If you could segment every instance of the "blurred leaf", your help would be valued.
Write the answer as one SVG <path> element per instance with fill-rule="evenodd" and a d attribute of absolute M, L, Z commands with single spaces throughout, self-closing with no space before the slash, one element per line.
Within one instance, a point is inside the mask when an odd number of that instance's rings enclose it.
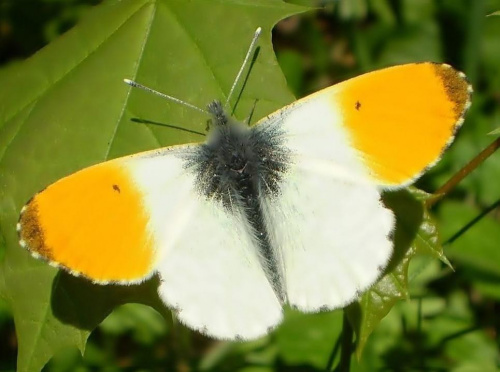
<path fill-rule="evenodd" d="M 451 372 L 475 372 L 479 371 L 484 372 L 498 372 L 498 370 L 497 366 L 490 364 L 482 362 L 471 362 L 469 363 L 463 364 L 459 367 L 452 369 Z"/>
<path fill-rule="evenodd" d="M 128 332 L 132 332 L 134 340 L 140 343 L 147 344 L 151 344 L 156 339 L 165 335 L 167 330 L 165 325 L 165 321 L 161 315 L 150 307 L 139 304 L 129 303 L 118 307 L 98 326 L 105 332 L 109 334 L 120 335 Z M 137 324 L 141 324 L 140 328 L 135 327 Z"/>
<path fill-rule="evenodd" d="M 63 348 L 57 352 L 47 365 L 45 369 L 51 372 L 86 372 L 89 370 L 87 368 L 83 368 L 80 366 L 82 358 L 81 353 L 76 349 L 71 347 Z"/>
<path fill-rule="evenodd" d="M 469 300 L 464 293 L 454 292 L 447 301 L 447 305 L 443 310 L 439 317 L 430 317 L 426 323 L 424 331 L 426 331 L 428 345 L 433 348 L 456 367 L 473 362 L 479 367 L 481 365 L 486 365 L 490 368 L 496 365 L 498 356 L 498 351 L 494 341 L 481 327 L 474 323 L 472 311 L 469 306 Z"/>
<path fill-rule="evenodd" d="M 495 11 L 497 12 L 494 12 L 490 14 L 487 15 L 489 16 L 500 16 L 500 11 Z"/>
<path fill-rule="evenodd" d="M 500 299 L 500 258 L 498 247 L 500 240 L 500 223 L 488 215 L 481 216 L 482 212 L 473 207 L 463 204 L 451 202 L 446 202 L 439 211 L 443 225 L 443 236 L 448 239 L 453 238 L 446 250 L 451 260 L 462 270 L 463 274 L 474 287 L 478 291 L 484 296 Z"/>
<path fill-rule="evenodd" d="M 277 58 L 281 68 L 284 74 L 287 78 L 287 82 L 289 87 L 293 93 L 297 96 L 299 95 L 303 88 L 302 88 L 304 77 L 304 70 L 303 65 L 302 58 L 300 54 L 294 51 L 285 50 L 277 54 Z"/>
<path fill-rule="evenodd" d="M 483 18 L 481 18 L 483 23 L 482 28 L 482 33 L 480 38 L 477 42 L 480 47 L 478 59 L 480 60 L 480 68 L 483 69 L 483 78 L 487 80 L 488 84 L 485 86 L 478 89 L 478 92 L 489 93 L 487 98 L 495 100 L 497 108 L 498 110 L 498 93 L 500 90 L 500 76 L 498 67 L 500 63 L 500 51 L 498 47 L 500 28 L 500 20 L 496 17 Z M 487 109 L 484 113 L 485 114 L 489 113 Z M 498 126 L 498 121 L 495 125 Z M 499 4 L 500 2 L 496 0 Z"/>
<path fill-rule="evenodd" d="M 390 24 L 388 25 L 395 26 L 396 20 L 394 12 L 390 5 L 388 0 L 370 0 L 369 3 L 370 6 L 383 23 Z"/>
<path fill-rule="evenodd" d="M 37 262 L 18 246 L 15 226 L 20 209 L 33 194 L 54 181 L 79 169 L 111 158 L 161 146 L 204 140 L 203 136 L 171 127 L 139 124 L 131 119 L 142 118 L 202 132 L 206 125 L 206 118 L 196 112 L 141 92 L 132 91 L 122 82 L 123 78 L 131 78 L 202 107 L 213 98 L 225 98 L 245 54 L 251 37 L 258 26 L 263 28 L 259 53 L 235 112 L 237 117 L 244 118 L 250 111 L 256 97 L 260 99 L 254 117 L 258 119 L 292 100 L 273 54 L 271 42 L 271 27 L 280 19 L 304 9 L 276 0 L 260 0 L 251 2 L 224 0 L 209 3 L 204 0 L 111 0 L 91 10 L 82 23 L 25 62 L 0 71 L 0 224 L 7 248 L 0 272 L 2 294 L 12 308 L 19 340 L 18 371 L 38 371 L 57 350 L 73 344 L 83 352 L 89 332 L 106 317 L 114 306 L 127 302 L 138 302 L 154 306 L 161 312 L 166 312 L 156 294 L 157 281 L 153 279 L 139 286 L 120 287 L 116 286 L 103 287 L 66 275 L 56 275 L 57 271 L 42 262 Z"/>
<path fill-rule="evenodd" d="M 339 10 L 340 18 L 345 20 L 354 19 L 361 19 L 366 17 L 367 11 L 367 0 L 337 0 L 339 3 Z"/>
<path fill-rule="evenodd" d="M 466 364 L 474 364 L 478 366 L 477 371 L 482 371 L 481 366 L 485 365 L 490 367 L 495 365 L 498 352 L 495 343 L 494 336 L 489 335 L 489 329 L 484 330 L 476 324 L 473 311 L 470 307 L 470 301 L 462 291 L 456 291 L 447 296 L 436 297 L 430 296 L 409 301 L 400 301 L 369 339 L 366 350 L 360 363 L 366 366 L 366 371 L 381 370 L 399 370 L 402 365 L 405 371 L 448 371 Z"/>
<path fill-rule="evenodd" d="M 363 294 L 360 300 L 350 305 L 346 310 L 357 337 L 357 347 L 356 352 L 359 359 L 370 335 L 379 323 L 399 300 L 408 298 L 408 266 L 411 259 L 417 254 L 429 255 L 447 262 L 439 243 L 436 223 L 425 209 L 424 200 L 429 196 L 417 188 L 384 194 L 384 200 L 387 206 L 394 211 L 396 218 L 396 226 L 394 236 L 394 252 L 382 278 L 371 288 Z"/>
<path fill-rule="evenodd" d="M 467 278 L 472 284 L 473 282 L 474 287 L 482 296 L 495 299 L 496 301 L 500 301 L 500 276 L 484 275 L 484 273 L 478 272 L 474 270 L 466 270 L 464 273 L 465 278 Z"/>
<path fill-rule="evenodd" d="M 293 310 L 288 310 L 286 314 L 285 322 L 279 327 L 275 333 L 278 350 L 279 355 L 287 365 L 299 366 L 302 365 L 310 365 L 323 371 L 326 366 L 333 347 L 342 329 L 342 311 L 325 312 L 314 314 L 303 314 Z"/>
<path fill-rule="evenodd" d="M 276 359 L 277 352 L 276 347 L 272 344 L 270 335 L 255 340 L 242 342 L 217 342 L 211 345 L 210 349 L 203 356 L 197 366 L 198 369 L 202 371 L 241 370 L 245 370 L 245 366 L 251 365 L 264 367 L 273 365 Z M 226 368 L 229 364 L 229 369 Z"/>
<path fill-rule="evenodd" d="M 435 20 L 436 6 L 436 2 L 432 0 L 402 0 L 401 3 L 401 9 L 402 17 L 405 23 L 410 24 L 426 24 L 427 22 L 432 20 L 434 23 L 438 23 Z"/>
<path fill-rule="evenodd" d="M 391 38 L 385 43 L 384 47 L 379 56 L 377 67 L 382 67 L 399 64 L 426 61 L 439 62 L 443 60 L 441 46 L 439 42 L 439 29 L 437 23 L 431 19 L 427 21 L 421 21 L 415 25 L 410 25 L 395 34 L 391 35 Z"/>
<path fill-rule="evenodd" d="M 270 372 L 274 371 L 274 368 L 270 367 L 260 366 L 252 366 L 250 367 L 246 367 L 238 370 L 238 372 Z"/>
<path fill-rule="evenodd" d="M 456 266 L 471 268 L 486 275 L 493 275 L 500 278 L 500 251 L 499 247 L 500 237 L 500 223 L 496 220 L 486 215 L 446 247 L 446 251 L 448 256 Z M 442 235 L 444 240 L 451 238 L 465 226 L 479 215 L 480 211 L 473 207 L 461 203 L 449 201 L 443 204 L 439 210 L 439 214 L 442 226 Z"/>

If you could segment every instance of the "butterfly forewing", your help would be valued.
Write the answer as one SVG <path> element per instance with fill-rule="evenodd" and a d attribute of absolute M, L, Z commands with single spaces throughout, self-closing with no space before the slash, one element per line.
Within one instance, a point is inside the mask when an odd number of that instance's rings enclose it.
<path fill-rule="evenodd" d="M 304 311 L 316 311 L 341 307 L 347 304 L 376 280 L 387 263 L 392 251 L 392 244 L 389 237 L 393 227 L 393 214 L 382 205 L 377 187 L 371 181 L 363 164 L 349 145 L 341 125 L 341 116 L 329 108 L 324 101 L 325 97 L 318 97 L 306 105 L 298 104 L 288 108 L 286 112 L 269 118 L 259 125 L 264 127 L 278 120 L 283 129 L 284 144 L 291 154 L 291 163 L 276 195 L 263 194 L 262 203 L 266 224 L 273 245 L 280 255 L 287 297 L 290 304 Z"/>

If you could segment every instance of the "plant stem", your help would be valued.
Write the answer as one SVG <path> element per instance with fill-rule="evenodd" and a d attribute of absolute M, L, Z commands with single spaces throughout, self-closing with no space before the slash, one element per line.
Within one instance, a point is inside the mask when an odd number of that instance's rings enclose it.
<path fill-rule="evenodd" d="M 329 372 L 332 371 L 333 364 L 337 354 L 340 348 L 341 335 L 339 335 L 330 355 L 325 371 Z"/>
<path fill-rule="evenodd" d="M 448 193 L 464 178 L 473 171 L 499 148 L 500 148 L 500 137 L 495 140 L 475 157 L 471 161 L 455 174 L 441 187 L 434 193 L 433 197 L 427 200 L 426 203 L 427 208 L 431 208 L 434 204 L 443 198 Z"/>
<path fill-rule="evenodd" d="M 350 323 L 348 319 L 345 310 L 343 313 L 343 322 L 341 338 L 341 352 L 339 365 L 338 372 L 350 372 L 350 367 L 351 357 L 353 350 L 353 344 L 352 340 L 353 336 L 353 330 Z"/>
<path fill-rule="evenodd" d="M 498 199 L 498 200 L 489 206 L 477 216 L 469 222 L 464 226 L 457 232 L 443 243 L 443 246 L 449 245 L 461 236 L 477 223 L 484 217 L 493 210 L 499 207 L 500 205 L 500 199 Z"/>

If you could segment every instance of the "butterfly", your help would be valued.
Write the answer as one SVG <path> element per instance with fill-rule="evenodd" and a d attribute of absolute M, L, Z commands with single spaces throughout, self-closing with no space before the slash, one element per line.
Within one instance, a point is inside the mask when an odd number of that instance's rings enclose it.
<path fill-rule="evenodd" d="M 54 183 L 32 197 L 22 209 L 17 227 L 20 242 L 33 256 L 98 284 L 133 284 L 142 282 L 156 274 L 160 277 L 159 296 L 184 324 L 207 335 L 221 339 L 252 339 L 266 334 L 282 321 L 285 303 L 307 313 L 343 307 L 353 301 L 380 277 L 390 258 L 393 248 L 394 214 L 381 202 L 381 192 L 408 186 L 438 160 L 460 126 L 469 107 L 472 90 L 464 74 L 445 64 L 412 63 L 371 72 L 329 87 L 295 102 L 262 119 L 254 126 L 242 124 L 228 115 L 223 104 L 216 100 L 207 106 L 213 122 L 206 142 L 168 147 L 111 160 L 81 170 Z"/>

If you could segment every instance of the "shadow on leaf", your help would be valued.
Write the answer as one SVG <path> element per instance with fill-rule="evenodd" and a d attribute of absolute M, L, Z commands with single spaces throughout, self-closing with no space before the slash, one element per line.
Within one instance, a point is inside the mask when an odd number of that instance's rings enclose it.
<path fill-rule="evenodd" d="M 178 130 L 201 136 L 206 137 L 206 133 L 200 132 L 183 127 L 160 122 L 153 121 L 145 119 L 135 118 L 131 118 L 130 120 L 135 123 L 144 124 L 148 124 L 160 126 Z"/>
<path fill-rule="evenodd" d="M 51 305 L 55 316 L 63 323 L 70 324 L 79 329 L 91 331 L 105 319 L 115 307 L 129 302 L 139 303 L 151 306 L 163 315 L 168 311 L 158 297 L 157 290 L 160 281 L 158 276 L 154 276 L 150 279 L 143 283 L 135 285 L 102 285 L 94 284 L 85 278 L 75 277 L 65 272 L 61 271 L 55 277 L 52 290 Z"/>
<path fill-rule="evenodd" d="M 393 234 L 394 250 L 390 260 L 383 274 L 392 272 L 405 258 L 408 252 L 411 248 L 414 241 L 417 236 L 419 229 L 424 219 L 424 208 L 423 203 L 415 198 L 409 190 L 401 190 L 396 192 L 387 193 L 383 195 L 384 204 L 393 211 L 396 218 L 396 225 Z"/>

